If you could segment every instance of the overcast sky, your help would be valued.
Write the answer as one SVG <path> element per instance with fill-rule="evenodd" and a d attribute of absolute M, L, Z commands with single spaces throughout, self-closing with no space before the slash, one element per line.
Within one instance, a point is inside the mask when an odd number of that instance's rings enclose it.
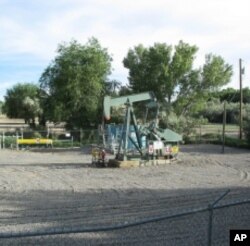
<path fill-rule="evenodd" d="M 239 71 L 239 58 L 243 59 L 245 71 L 243 86 L 249 86 L 250 77 L 250 0 L 144 0 L 18 0 L 0 0 L 0 101 L 8 89 L 18 82 L 38 82 L 39 78 L 44 70 L 55 57 L 58 44 L 64 42 L 68 42 L 74 39 L 84 44 L 91 37 L 96 37 L 104 48 L 108 48 L 109 53 L 113 55 L 113 70 L 111 78 L 116 79 L 126 85 L 128 72 L 123 66 L 122 61 L 129 49 L 140 43 L 146 46 L 152 45 L 156 42 L 164 42 L 171 45 L 176 45 L 180 40 L 199 47 L 196 59 L 195 66 L 199 68 L 204 62 L 206 54 L 211 53 L 222 56 L 227 63 L 233 65 L 234 75 L 229 85 L 238 89 Z"/>

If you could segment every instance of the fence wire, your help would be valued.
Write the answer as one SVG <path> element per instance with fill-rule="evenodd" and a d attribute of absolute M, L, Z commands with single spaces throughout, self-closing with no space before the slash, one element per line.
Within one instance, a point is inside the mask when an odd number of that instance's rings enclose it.
<path fill-rule="evenodd" d="M 46 130 L 38 130 L 26 129 L 22 130 L 18 129 L 0 129 L 0 149 L 9 148 L 16 148 L 17 139 L 24 138 L 48 138 L 53 140 L 53 147 L 77 147 L 82 146 L 88 144 L 103 144 L 104 142 L 107 144 L 111 144 L 111 135 L 108 135 L 107 129 L 103 134 L 100 128 L 96 129 L 89 129 L 67 130 L 64 128 L 49 128 Z M 184 137 L 185 143 L 222 143 L 222 125 L 218 124 L 219 125 L 203 125 L 193 127 L 193 133 L 188 136 Z M 228 126 L 225 133 L 226 137 L 236 139 L 238 138 L 239 134 L 238 128 L 235 126 Z"/>
<path fill-rule="evenodd" d="M 15 231 L 5 227 L 0 233 L 0 244 L 3 245 L 60 245 L 64 244 L 83 245 L 200 245 L 229 245 L 229 229 L 250 229 L 250 199 L 217 204 L 228 192 L 227 191 L 209 205 L 198 208 L 193 208 L 175 213 L 170 213 L 147 218 L 133 219 L 130 215 L 126 220 L 126 214 L 118 219 L 114 216 L 107 218 L 105 214 L 100 217 L 106 222 L 97 224 L 89 223 L 84 216 L 72 217 L 71 220 L 78 220 L 79 226 L 68 226 L 64 227 L 46 226 L 35 229 L 29 228 L 23 229 L 22 223 Z M 122 217 L 124 222 L 119 222 Z M 212 220 L 210 220 L 211 215 L 212 210 Z M 69 213 L 69 220 L 71 215 Z M 17 226 L 14 222 L 13 225 Z"/>
<path fill-rule="evenodd" d="M 42 139 L 44 138 L 53 140 L 53 148 L 62 147 L 67 148 L 78 147 L 83 146 L 89 144 L 98 144 L 102 143 L 101 135 L 98 129 L 85 129 L 77 130 L 55 129 L 51 129 L 48 131 L 43 131 L 35 130 L 37 131 L 30 130 L 20 131 L 0 131 L 0 149 L 16 149 L 38 147 L 47 147 L 41 144 L 25 146 L 25 145 L 17 147 L 17 139 Z"/>

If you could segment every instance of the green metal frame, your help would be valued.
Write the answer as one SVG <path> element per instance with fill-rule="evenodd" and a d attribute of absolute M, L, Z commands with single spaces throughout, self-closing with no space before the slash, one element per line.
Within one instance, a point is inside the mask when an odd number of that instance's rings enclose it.
<path fill-rule="evenodd" d="M 147 92 L 145 93 L 135 94 L 121 97 L 113 98 L 109 97 L 111 96 L 106 96 L 104 99 L 104 115 L 105 119 L 109 120 L 110 118 L 110 111 L 111 107 L 116 106 L 120 106 L 125 105 L 126 107 L 126 112 L 123 126 L 121 139 L 119 144 L 117 157 L 118 159 L 127 160 L 128 144 L 129 139 L 141 155 L 143 155 L 142 150 L 141 135 L 138 126 L 133 107 L 133 103 L 138 102 L 150 100 L 152 103 L 156 100 L 153 92 Z M 131 125 L 133 126 L 136 136 L 136 142 L 131 136 Z"/>
<path fill-rule="evenodd" d="M 159 129 L 158 124 L 159 106 L 157 102 L 153 92 L 146 92 L 144 93 L 136 94 L 120 97 L 113 98 L 107 95 L 104 99 L 104 118 L 108 120 L 110 119 L 110 113 L 111 107 L 116 106 L 126 106 L 126 112 L 122 131 L 122 135 L 119 143 L 118 150 L 117 159 L 123 160 L 127 160 L 128 156 L 128 141 L 130 140 L 142 157 L 143 156 L 143 152 L 141 140 L 141 136 L 147 136 L 147 140 L 164 140 L 168 142 L 177 142 L 182 141 L 182 137 L 178 134 L 168 129 Z M 144 120 L 146 124 L 147 114 L 148 110 L 154 108 L 155 110 L 155 114 L 154 121 L 148 126 L 141 126 L 139 130 L 133 107 L 133 103 L 143 101 L 151 101 L 146 104 L 146 115 Z M 131 126 L 133 126 L 136 137 L 135 141 L 131 136 Z"/>

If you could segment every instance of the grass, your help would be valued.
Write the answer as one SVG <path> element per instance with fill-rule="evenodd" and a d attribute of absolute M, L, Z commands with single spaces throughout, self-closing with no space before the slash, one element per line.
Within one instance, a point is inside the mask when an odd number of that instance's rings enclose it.
<path fill-rule="evenodd" d="M 225 145 L 231 147 L 235 147 L 239 148 L 250 149 L 250 144 L 247 140 L 243 139 L 242 140 L 240 139 L 233 138 L 229 137 L 225 137 Z M 218 144 L 222 144 L 222 143 L 221 139 L 220 141 L 216 140 L 218 141 L 214 141 L 213 143 Z"/>
<path fill-rule="evenodd" d="M 206 124 L 204 125 L 199 126 L 201 127 L 197 127 L 197 129 L 201 128 L 202 130 L 202 131 L 206 132 L 207 130 L 207 132 L 214 131 L 222 131 L 223 125 L 224 124 Z M 225 128 L 227 132 L 228 131 L 232 131 L 235 132 L 239 131 L 239 126 L 235 124 L 226 124 Z"/>
<path fill-rule="evenodd" d="M 196 128 L 196 134 L 192 135 L 185 138 L 185 143 L 203 143 L 222 144 L 222 124 L 205 124 L 207 125 L 202 125 L 198 128 Z M 240 140 L 239 137 L 239 126 L 237 125 L 226 125 L 225 132 L 225 145 L 231 147 L 250 149 L 250 142 L 245 139 Z"/>
<path fill-rule="evenodd" d="M 209 134 L 213 134 L 222 135 L 223 127 L 223 125 L 221 124 L 204 124 L 206 125 L 196 126 L 195 129 L 195 135 L 199 136 L 200 138 L 205 135 Z M 239 134 L 239 126 L 234 124 L 227 124 L 225 127 L 225 134 L 232 137 L 237 138 Z"/>

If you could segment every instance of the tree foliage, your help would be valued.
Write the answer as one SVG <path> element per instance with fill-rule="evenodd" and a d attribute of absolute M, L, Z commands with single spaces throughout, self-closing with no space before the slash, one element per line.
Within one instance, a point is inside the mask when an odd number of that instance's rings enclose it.
<path fill-rule="evenodd" d="M 45 70 L 40 79 L 40 85 L 43 91 L 43 105 L 46 119 L 56 122 L 59 121 L 63 121 L 67 122 L 68 126 L 73 127 L 89 126 L 91 123 L 95 123 L 100 115 L 99 113 L 102 102 L 102 98 L 105 87 L 105 82 L 107 82 L 107 77 L 110 73 L 111 67 L 111 58 L 106 49 L 102 48 L 97 39 L 91 38 L 84 46 L 74 40 L 68 44 L 60 44 L 57 51 L 59 53 L 49 66 Z"/>
<path fill-rule="evenodd" d="M 240 101 L 240 90 L 238 89 L 231 88 L 227 88 L 215 93 L 212 93 L 211 95 L 212 97 L 217 98 L 221 101 L 221 102 L 226 101 L 229 103 L 231 102 L 235 103 L 239 103 Z M 246 87 L 242 89 L 243 99 L 243 103 L 250 103 L 250 88 Z"/>
<path fill-rule="evenodd" d="M 117 96 L 120 90 L 122 85 L 120 81 L 119 83 L 119 81 L 114 79 L 114 80 L 107 81 L 105 84 L 105 95 L 116 96 Z"/>
<path fill-rule="evenodd" d="M 0 101 L 0 114 L 2 114 L 2 111 L 3 103 L 4 102 Z"/>
<path fill-rule="evenodd" d="M 160 102 L 162 110 L 172 116 L 164 115 L 161 123 L 176 129 L 178 124 L 188 129 L 192 122 L 191 116 L 198 112 L 208 119 L 216 121 L 221 118 L 221 108 L 217 107 L 216 103 L 211 106 L 206 99 L 217 98 L 219 103 L 224 100 L 235 102 L 239 102 L 239 91 L 232 89 L 218 90 L 229 82 L 232 75 L 232 66 L 226 63 L 222 57 L 210 54 L 206 55 L 204 65 L 199 68 L 193 66 L 198 48 L 182 41 L 174 46 L 163 43 L 156 43 L 148 48 L 140 44 L 129 50 L 123 61 L 124 66 L 129 70 L 129 83 L 126 87 L 116 80 L 109 80 L 108 76 L 111 71 L 111 57 L 106 49 L 101 47 L 97 39 L 92 38 L 85 44 L 81 44 L 74 40 L 69 43 L 63 43 L 58 46 L 56 57 L 44 71 L 39 80 L 40 88 L 32 84 L 18 84 L 7 91 L 3 108 L 10 118 L 22 118 L 29 123 L 34 122 L 35 117 L 40 117 L 40 123 L 44 125 L 47 121 L 60 122 L 65 121 L 68 127 L 85 127 L 101 122 L 103 95 L 109 95 L 114 96 L 125 95 L 147 91 L 153 91 Z M 245 88 L 243 92 L 245 104 L 250 102 L 250 88 Z M 230 104 L 233 122 L 237 118 L 236 106 Z M 210 100 L 210 104 L 216 101 Z M 139 111 L 143 112 L 140 107 Z"/>
<path fill-rule="evenodd" d="M 160 101 L 164 101 L 166 99 L 170 104 L 175 94 L 175 92 L 180 79 L 191 70 L 195 54 L 197 50 L 197 46 L 191 46 L 181 41 L 175 48 L 174 55 L 172 46 L 162 43 L 155 43 L 152 47 L 146 48 L 142 45 L 137 45 L 134 49 L 130 49 L 126 57 L 123 61 L 125 67 L 129 69 L 129 82 L 131 87 L 134 92 L 139 92 L 153 90 Z"/>
<path fill-rule="evenodd" d="M 40 106 L 39 93 L 39 88 L 37 85 L 30 83 L 26 83 L 20 84 L 20 83 L 15 85 L 10 89 L 8 89 L 6 94 L 5 97 L 5 102 L 3 108 L 4 113 L 10 118 L 20 118 L 24 119 L 26 123 L 31 124 L 29 125 L 34 126 L 36 117 L 39 117 L 42 111 Z"/>
<path fill-rule="evenodd" d="M 157 98 L 162 102 L 167 101 L 167 103 L 173 105 L 177 115 L 187 115 L 190 111 L 195 110 L 200 107 L 200 103 L 205 99 L 209 92 L 216 90 L 229 82 L 232 75 L 232 66 L 228 65 L 220 56 L 216 56 L 211 54 L 207 55 L 204 66 L 198 69 L 194 69 L 193 65 L 198 48 L 181 41 L 173 48 L 165 43 L 155 43 L 152 47 L 146 48 L 142 45 L 135 46 L 134 49 L 130 49 L 123 61 L 125 67 L 129 69 L 129 82 L 131 89 L 135 92 L 150 91 L 154 91 Z"/>
<path fill-rule="evenodd" d="M 223 122 L 223 118 L 224 106 L 217 97 L 205 103 L 204 108 L 203 108 L 195 113 L 196 116 L 202 117 L 208 119 L 209 122 L 214 123 L 221 123 Z M 239 117 L 240 107 L 239 103 L 235 103 L 229 102 L 231 103 L 226 103 L 227 121 L 227 123 L 234 124 L 238 124 L 239 122 Z M 247 118 L 250 111 L 250 104 L 243 104 L 242 112 L 243 118 Z"/>

